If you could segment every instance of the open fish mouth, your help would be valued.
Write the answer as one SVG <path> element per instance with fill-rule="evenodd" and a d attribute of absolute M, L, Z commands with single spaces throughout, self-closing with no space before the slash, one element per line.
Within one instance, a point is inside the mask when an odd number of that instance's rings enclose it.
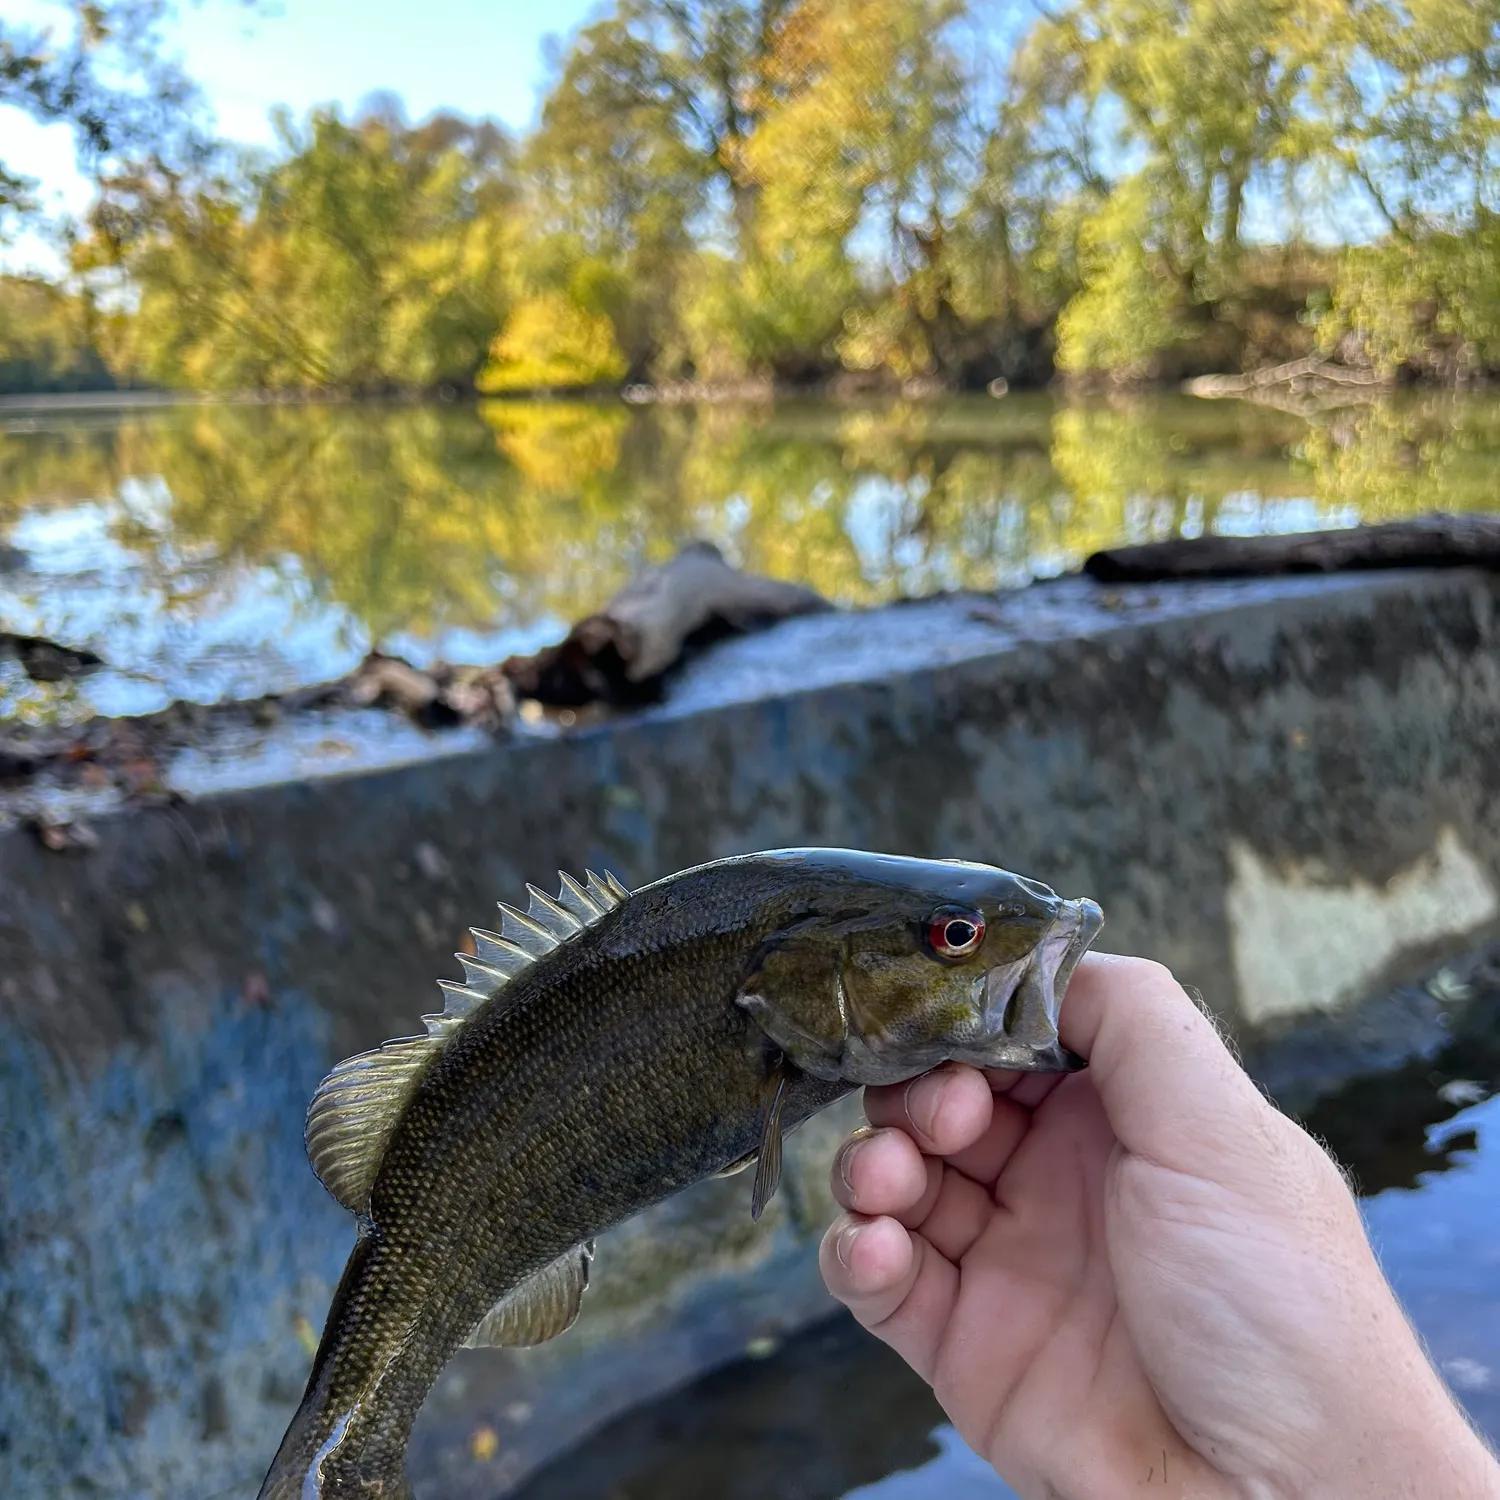
<path fill-rule="evenodd" d="M 1058 1035 L 1061 1004 L 1076 967 L 1104 924 L 1100 906 L 1088 899 L 1062 902 L 1053 928 L 1021 966 L 1005 966 L 986 974 L 987 1014 L 1001 1018 L 998 1030 L 960 1060 L 984 1067 L 1046 1072 L 1070 1072 L 1085 1068 L 1086 1061 L 1063 1046 Z"/>

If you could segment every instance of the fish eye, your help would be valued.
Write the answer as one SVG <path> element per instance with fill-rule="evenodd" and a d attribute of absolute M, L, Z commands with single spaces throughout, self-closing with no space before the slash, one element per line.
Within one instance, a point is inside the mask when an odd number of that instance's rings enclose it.
<path fill-rule="evenodd" d="M 956 959 L 969 956 L 979 948 L 985 935 L 985 922 L 982 914 L 977 911 L 954 907 L 943 907 L 932 913 L 927 922 L 927 943 L 935 955 L 947 959 Z"/>

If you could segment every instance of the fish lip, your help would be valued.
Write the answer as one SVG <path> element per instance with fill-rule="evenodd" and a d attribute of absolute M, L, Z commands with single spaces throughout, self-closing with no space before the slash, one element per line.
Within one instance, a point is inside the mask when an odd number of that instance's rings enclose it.
<path fill-rule="evenodd" d="M 1102 910 L 1097 903 L 1086 897 L 1065 903 L 1065 908 L 1075 914 L 1075 925 L 1070 942 L 1053 974 L 1054 1014 L 1058 1012 L 1076 966 L 1098 935 L 1104 923 Z"/>
<path fill-rule="evenodd" d="M 1077 964 L 1104 924 L 1100 906 L 1087 898 L 1059 903 L 1054 926 L 1022 967 L 1010 964 L 985 976 L 997 1008 L 1008 1007 L 1013 996 L 1020 999 L 1015 1031 L 1000 1029 L 974 1057 L 980 1066 L 995 1066 L 1043 1072 L 1074 1072 L 1086 1067 L 1086 1061 L 1061 1044 L 1058 1027 L 1062 1001 Z"/>
<path fill-rule="evenodd" d="M 1020 986 L 1039 1002 L 1054 1037 L 1057 1033 L 1062 1002 L 1077 964 L 1104 924 L 1102 911 L 1094 901 L 1083 899 L 1060 903 L 1056 929 L 1038 945 Z"/>
<path fill-rule="evenodd" d="M 1065 908 L 1075 914 L 1075 924 L 1068 943 L 1052 975 L 1050 1015 L 1055 1027 L 1059 1025 L 1061 1007 L 1076 967 L 1099 933 L 1104 923 L 1102 908 L 1088 897 L 1065 903 Z M 1075 1072 L 1087 1067 L 1087 1060 L 1063 1046 L 1059 1037 L 1055 1045 L 1054 1071 Z"/>

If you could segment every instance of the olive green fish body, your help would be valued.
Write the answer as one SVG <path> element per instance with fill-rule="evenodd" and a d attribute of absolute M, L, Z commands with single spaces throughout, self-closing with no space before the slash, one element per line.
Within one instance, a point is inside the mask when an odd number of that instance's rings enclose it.
<path fill-rule="evenodd" d="M 986 867 L 809 849 L 743 857 L 690 870 L 632 894 L 592 876 L 586 888 L 566 881 L 558 904 L 534 894 L 531 935 L 512 911 L 501 936 L 481 933 L 453 1014 L 429 1019 L 432 1034 L 340 1065 L 309 1111 L 309 1148 L 321 1177 L 361 1218 L 360 1237 L 335 1296 L 305 1395 L 260 1494 L 263 1500 L 407 1496 L 403 1455 L 414 1418 L 440 1369 L 465 1340 L 525 1345 L 556 1335 L 576 1317 L 596 1235 L 691 1185 L 757 1155 L 756 1210 L 774 1188 L 782 1134 L 862 1083 L 915 1075 L 948 1055 L 1010 1056 L 1012 1066 L 1067 1067 L 1055 1034 L 1056 1000 L 1046 975 L 1050 1021 L 1015 999 L 1044 956 L 1061 979 L 1098 927 L 1097 911 Z M 987 953 L 961 953 L 964 925 L 933 928 L 933 913 L 972 913 Z"/>

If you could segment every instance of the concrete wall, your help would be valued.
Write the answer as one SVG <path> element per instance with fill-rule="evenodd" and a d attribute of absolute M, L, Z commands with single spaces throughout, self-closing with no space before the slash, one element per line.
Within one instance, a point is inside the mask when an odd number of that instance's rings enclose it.
<path fill-rule="evenodd" d="M 1457 572 L 1111 591 L 1072 579 L 1002 599 L 955 598 L 858 617 L 814 617 L 726 647 L 691 672 L 665 709 L 559 738 L 521 738 L 393 769 L 205 797 L 183 808 L 122 811 L 97 825 L 99 848 L 83 856 L 52 855 L 20 829 L 0 833 L 0 1491 L 16 1496 L 252 1494 L 294 1402 L 353 1227 L 310 1175 L 299 1140 L 305 1102 L 327 1066 L 349 1052 L 413 1030 L 464 929 L 557 868 L 610 867 L 632 884 L 726 852 L 809 842 L 989 859 L 1102 901 L 1108 922 L 1101 946 L 1163 958 L 1240 1029 L 1275 1028 L 1310 1010 L 1344 1007 L 1411 966 L 1495 928 L 1500 904 L 1500 681 L 1495 579 Z M 419 1494 L 480 1500 L 615 1411 L 824 1309 L 811 1252 L 831 1208 L 822 1179 L 844 1118 L 825 1116 L 793 1139 L 784 1190 L 759 1228 L 749 1224 L 747 1178 L 711 1183 L 605 1239 L 583 1319 L 567 1337 L 534 1352 L 468 1352 L 454 1360 L 424 1414 L 411 1453 Z"/>

